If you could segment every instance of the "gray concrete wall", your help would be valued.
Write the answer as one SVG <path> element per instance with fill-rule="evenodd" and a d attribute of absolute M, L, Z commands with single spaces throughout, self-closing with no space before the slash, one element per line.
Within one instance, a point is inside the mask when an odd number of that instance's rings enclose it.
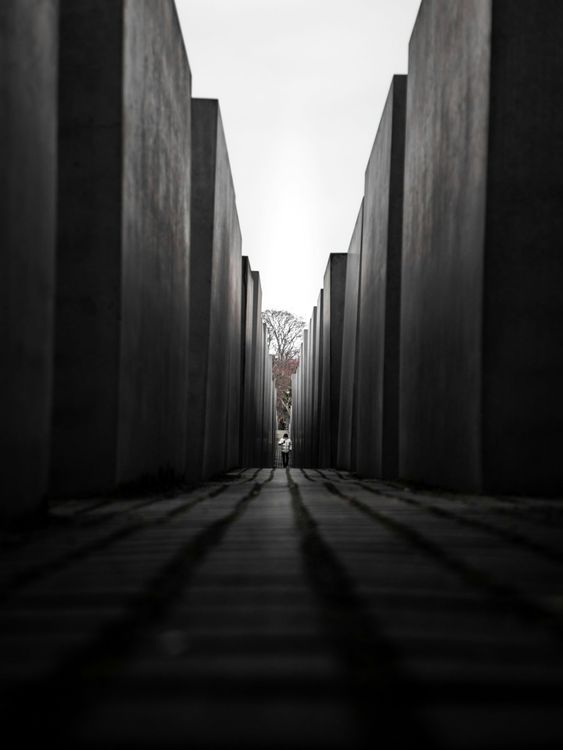
<path fill-rule="evenodd" d="M 485 227 L 483 305 L 482 379 L 482 485 L 486 490 L 535 494 L 562 494 L 563 488 L 563 399 L 561 385 L 563 377 L 563 338 L 561 334 L 563 315 L 563 256 L 561 249 L 563 234 L 563 87 L 563 4 L 554 0 L 493 1 L 487 188 L 487 213 Z"/>
<path fill-rule="evenodd" d="M 318 301 L 313 313 L 313 325 L 314 339 L 313 354 L 312 397 L 312 445 L 311 454 L 312 466 L 319 466 L 321 416 L 321 396 L 323 385 L 323 355 L 324 347 L 323 332 L 324 294 L 322 288 L 319 293 Z"/>
<path fill-rule="evenodd" d="M 344 308 L 339 410 L 339 422 L 336 467 L 352 471 L 356 469 L 356 389 L 357 379 L 356 358 L 361 259 L 362 239 L 363 205 L 362 201 L 348 250 L 346 268 L 346 282 L 344 298 Z"/>
<path fill-rule="evenodd" d="M 229 352 L 229 358 L 227 367 L 229 392 L 228 397 L 228 414 L 227 429 L 225 437 L 226 443 L 226 468 L 233 468 L 241 465 L 241 444 L 239 438 L 240 433 L 242 392 L 243 387 L 241 353 L 242 330 L 241 317 L 242 300 L 241 233 L 238 217 L 236 210 L 231 213 L 230 241 L 231 249 L 229 254 L 228 285 L 228 306 L 226 318 L 223 324 L 227 327 L 229 338 L 228 344 Z"/>
<path fill-rule="evenodd" d="M 563 489 L 562 447 L 563 403 L 560 393 L 563 353 L 560 332 L 563 302 L 560 291 L 563 259 L 559 251 L 563 222 L 561 209 L 563 101 L 560 82 L 563 71 L 563 6 L 556 2 L 535 3 L 530 0 L 451 3 L 424 0 L 410 45 L 407 124 L 401 389 L 401 473 L 403 477 L 459 489 L 525 493 L 560 493 Z"/>
<path fill-rule="evenodd" d="M 269 354 L 266 349 L 265 355 L 264 372 L 263 420 L 262 423 L 262 453 L 260 465 L 265 467 L 269 467 L 273 466 L 273 435 L 277 426 L 275 416 L 275 396 L 272 375 L 272 368 L 273 356 Z M 265 325 L 264 332 L 265 340 L 267 335 Z"/>
<path fill-rule="evenodd" d="M 291 415 L 290 434 L 293 444 L 293 466 L 303 466 L 304 446 L 304 411 L 303 388 L 305 353 L 304 335 L 300 348 L 299 357 L 299 365 L 297 371 L 292 377 L 292 408 Z"/>
<path fill-rule="evenodd" d="M 316 374 L 318 370 L 315 366 L 315 352 L 318 347 L 316 319 L 317 321 L 317 307 L 314 307 L 312 313 L 309 324 L 309 340 L 307 374 L 307 397 L 308 425 L 306 438 L 307 444 L 307 466 L 315 466 L 318 459 L 318 454 L 316 448 L 318 444 L 318 425 L 316 421 L 317 413 L 315 409 L 315 382 Z"/>
<path fill-rule="evenodd" d="M 259 427 L 260 433 L 260 460 L 259 465 L 264 466 L 271 466 L 271 460 L 268 454 L 268 428 L 271 416 L 270 410 L 271 392 L 271 375 L 272 359 L 268 350 L 266 325 L 263 322 L 262 327 L 263 355 L 262 370 L 262 377 L 263 381 L 262 388 L 262 400 L 260 406 L 260 423 Z"/>
<path fill-rule="evenodd" d="M 190 365 L 188 415 L 190 430 L 187 476 L 191 483 L 217 474 L 228 468 L 230 457 L 227 450 L 227 440 L 238 446 L 239 429 L 238 420 L 233 414 L 233 382 L 240 384 L 240 357 L 234 353 L 240 349 L 240 294 L 241 287 L 240 242 L 234 190 L 218 102 L 214 100 L 194 99 L 192 103 L 192 208 L 190 286 Z M 238 372 L 231 374 L 229 369 L 233 359 Z"/>
<path fill-rule="evenodd" d="M 399 366 L 401 263 L 406 89 L 406 76 L 394 76 L 366 170 L 361 258 L 357 351 L 356 449 L 357 453 L 356 468 L 360 475 L 392 479 L 398 477 Z"/>
<path fill-rule="evenodd" d="M 453 3 L 442 0 L 423 0 L 409 47 L 409 80 L 407 100 L 404 212 L 400 392 L 400 473 L 403 478 L 470 489 L 481 488 L 481 452 L 480 429 L 482 355 L 481 351 L 483 257 L 487 168 L 491 7 L 489 1 L 475 0 Z"/>
<path fill-rule="evenodd" d="M 55 366 L 53 410 L 53 444 L 51 474 L 51 491 L 56 494 L 84 494 L 111 490 L 117 482 L 119 365 L 122 276 L 121 216 L 122 196 L 123 7 L 121 2 L 86 0 L 62 0 L 60 7 L 58 175 L 58 216 Z"/>
<path fill-rule="evenodd" d="M 253 340 L 254 278 L 248 258 L 244 255 L 242 259 L 241 294 L 242 305 L 241 310 L 241 375 L 242 379 L 241 402 L 240 436 L 239 441 L 241 448 L 241 466 L 255 466 L 253 447 L 254 443 L 254 394 L 256 386 L 255 373 L 253 366 Z"/>
<path fill-rule="evenodd" d="M 319 434 L 319 467 L 332 467 L 336 465 L 339 424 L 339 409 L 344 309 L 344 298 L 346 282 L 346 267 L 347 255 L 343 253 L 332 253 L 329 257 L 324 276 L 323 291 L 322 335 L 323 343 L 321 367 Z"/>
<path fill-rule="evenodd" d="M 302 370 L 301 383 L 301 407 L 302 437 L 300 449 L 299 461 L 301 466 L 310 466 L 310 432 L 311 426 L 309 389 L 310 391 L 310 360 L 311 344 L 310 333 L 311 325 L 308 329 L 303 330 L 303 357 L 300 363 L 300 370 Z"/>
<path fill-rule="evenodd" d="M 123 90 L 122 257 L 118 482 L 126 482 L 162 471 L 181 477 L 185 468 L 188 353 L 190 193 L 191 156 L 191 75 L 173 0 L 155 3 L 151 0 L 124 0 Z"/>
<path fill-rule="evenodd" d="M 253 397 L 253 416 L 254 420 L 253 435 L 253 465 L 260 465 L 262 445 L 262 411 L 264 380 L 264 349 L 265 345 L 261 313 L 262 309 L 262 294 L 259 273 L 253 271 L 254 287 L 253 312 L 253 361 L 254 379 L 256 384 Z"/>
<path fill-rule="evenodd" d="M 24 523 L 35 519 L 44 506 L 48 470 L 51 394 L 54 294 L 56 193 L 57 72 L 58 0 L 4 0 L 0 5 L 0 193 L 0 296 L 2 303 L 0 326 L 0 410 L 2 414 L 0 489 L 0 523 Z"/>
<path fill-rule="evenodd" d="M 299 368 L 296 373 L 291 376 L 292 404 L 290 415 L 290 421 L 288 433 L 293 445 L 293 465 L 299 465 L 299 457 L 301 446 L 300 421 L 300 402 L 301 398 L 300 391 L 300 378 L 301 372 Z"/>
<path fill-rule="evenodd" d="M 100 0 L 62 0 L 61 7 L 59 166 L 56 335 L 53 437 L 52 491 L 58 494 L 89 494 L 158 474 L 181 476 L 185 467 L 186 411 L 190 165 L 190 72 L 173 0 L 160 3 Z"/>

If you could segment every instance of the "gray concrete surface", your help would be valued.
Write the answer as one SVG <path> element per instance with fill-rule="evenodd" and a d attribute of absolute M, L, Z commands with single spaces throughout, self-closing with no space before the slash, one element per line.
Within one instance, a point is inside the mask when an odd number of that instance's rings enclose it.
<path fill-rule="evenodd" d="M 321 399 L 323 384 L 323 355 L 324 349 L 323 326 L 322 324 L 324 312 L 324 293 L 321 288 L 318 298 L 317 303 L 313 311 L 313 336 L 312 359 L 312 392 L 311 396 L 312 400 L 311 409 L 312 430 L 311 439 L 311 456 L 313 465 L 318 466 L 320 457 Z"/>
<path fill-rule="evenodd" d="M 226 446 L 226 468 L 241 467 L 241 449 L 240 436 L 242 392 L 244 385 L 241 355 L 242 333 L 242 321 L 241 317 L 242 301 L 242 275 L 241 256 L 242 238 L 237 211 L 231 211 L 231 224 L 227 230 L 230 236 L 231 251 L 228 256 L 228 306 L 225 317 L 222 323 L 228 330 L 228 411 L 227 428 L 225 436 Z"/>
<path fill-rule="evenodd" d="M 561 335 L 563 260 L 560 250 L 563 227 L 561 200 L 563 193 L 563 92 L 560 84 L 563 77 L 563 4 L 550 0 L 536 4 L 495 0 L 492 7 L 492 34 L 488 160 L 487 211 L 485 226 L 483 306 L 482 379 L 482 484 L 487 490 L 513 492 L 563 494 L 563 400 L 561 389 L 563 370 L 563 339 Z"/>
<path fill-rule="evenodd" d="M 491 15 L 490 1 L 447 5 L 435 0 L 428 0 L 422 4 L 409 47 L 404 212 L 402 320 L 401 336 L 400 475 L 429 482 L 476 489 L 481 488 L 481 332 L 484 323 L 482 305 L 483 256 L 486 198 Z"/>
<path fill-rule="evenodd" d="M 47 484 L 50 434 L 55 258 L 56 204 L 57 74 L 58 2 L 54 0 L 5 0 L 0 5 L 0 294 L 2 309 L 0 319 L 0 410 L 2 417 L 0 436 L 0 523 L 33 521 L 42 511 Z"/>
<path fill-rule="evenodd" d="M 229 469 L 228 444 L 234 442 L 238 450 L 239 424 L 231 415 L 232 382 L 230 368 L 233 348 L 240 349 L 241 250 L 234 190 L 218 102 L 206 99 L 193 99 L 192 104 L 192 188 L 193 194 L 192 205 L 190 287 L 190 346 L 188 417 L 190 430 L 186 477 L 192 483 Z M 240 379 L 240 366 L 235 376 Z"/>
<path fill-rule="evenodd" d="M 253 337 L 254 325 L 254 279 L 248 257 L 242 256 L 241 319 L 241 377 L 242 381 L 241 396 L 241 411 L 239 444 L 241 451 L 241 466 L 249 466 L 254 464 L 254 438 L 255 406 L 254 402 L 256 385 L 256 373 L 253 365 L 254 351 Z"/>
<path fill-rule="evenodd" d="M 357 382 L 356 359 L 361 257 L 363 210 L 363 201 L 362 201 L 348 250 L 347 255 L 342 347 L 342 365 L 340 382 L 339 419 L 337 454 L 335 466 L 347 470 L 355 470 L 356 466 L 356 398 Z"/>
<path fill-rule="evenodd" d="M 318 377 L 318 356 L 319 352 L 318 323 L 318 305 L 320 301 L 320 294 L 317 304 L 313 309 L 309 324 L 309 363 L 307 376 L 308 380 L 308 390 L 307 394 L 308 404 L 308 417 L 309 425 L 307 436 L 309 456 L 311 465 L 317 465 L 318 461 L 318 431 L 319 427 L 318 422 L 318 403 L 316 396 L 319 390 Z"/>
<path fill-rule="evenodd" d="M 253 455 L 255 463 L 260 463 L 262 454 L 262 411 L 264 382 L 264 353 L 265 343 L 262 319 L 262 293 L 259 272 L 252 272 L 254 284 L 253 311 L 253 365 L 255 388 L 253 398 L 252 410 L 253 426 Z"/>
<path fill-rule="evenodd" d="M 269 353 L 267 343 L 267 332 L 266 325 L 263 324 L 264 357 L 263 368 L 263 379 L 262 402 L 260 432 L 261 439 L 260 466 L 265 467 L 272 467 L 274 458 L 273 440 L 274 432 L 276 428 L 275 397 L 272 375 L 273 356 Z"/>
<path fill-rule="evenodd" d="M 71 501 L 52 506 L 49 525 L 31 534 L 3 536 L 0 624 L 0 695 L 5 736 L 16 736 L 23 747 L 42 743 L 46 730 L 54 747 L 89 748 L 335 748 L 350 750 L 399 747 L 444 750 L 558 748 L 563 744 L 562 697 L 563 516 L 560 501 L 536 498 L 484 497 L 416 491 L 404 485 L 357 480 L 339 472 L 248 470 L 181 494 L 107 502 Z"/>
<path fill-rule="evenodd" d="M 467 489 L 492 489 L 515 492 L 561 493 L 563 486 L 562 442 L 563 402 L 560 393 L 563 352 L 560 333 L 563 299 L 560 293 L 563 259 L 559 251 L 563 218 L 560 208 L 563 104 L 560 82 L 563 72 L 563 6 L 556 2 L 480 2 L 448 3 L 426 0 L 422 4 L 409 49 L 401 364 L 401 476 L 429 483 Z"/>
<path fill-rule="evenodd" d="M 336 465 L 339 427 L 339 407 L 343 338 L 344 300 L 346 281 L 346 269 L 347 255 L 343 253 L 331 253 L 325 270 L 323 286 L 323 311 L 321 320 L 323 343 L 321 366 L 322 374 L 320 394 L 319 439 L 319 467 L 332 467 Z"/>
<path fill-rule="evenodd" d="M 56 494 L 94 493 L 149 476 L 183 474 L 186 449 L 186 405 L 190 189 L 190 71 L 174 6 L 170 0 L 157 4 L 144 0 L 136 3 L 84 0 L 63 0 L 61 7 L 59 103 L 60 107 L 56 335 L 52 470 L 51 489 Z"/>
<path fill-rule="evenodd" d="M 123 167 L 121 316 L 118 479 L 121 483 L 164 471 L 180 478 L 184 473 L 187 444 L 187 404 L 188 346 L 191 143 L 191 73 L 173 0 L 155 3 L 151 0 L 136 0 L 124 4 L 123 91 Z"/>
<path fill-rule="evenodd" d="M 297 375 L 299 379 L 299 388 L 294 397 L 292 408 L 297 408 L 298 420 L 298 431 L 295 435 L 294 458 L 297 466 L 303 466 L 310 465 L 309 434 L 310 427 L 308 391 L 309 385 L 308 370 L 309 372 L 309 331 L 306 327 L 303 332 L 303 340 L 299 367 L 297 371 Z"/>
<path fill-rule="evenodd" d="M 361 476 L 395 479 L 399 474 L 399 365 L 402 250 L 403 193 L 407 76 L 394 76 L 366 170 L 359 280 L 359 299 L 356 370 L 357 376 L 355 439 L 356 443 L 356 469 Z"/>

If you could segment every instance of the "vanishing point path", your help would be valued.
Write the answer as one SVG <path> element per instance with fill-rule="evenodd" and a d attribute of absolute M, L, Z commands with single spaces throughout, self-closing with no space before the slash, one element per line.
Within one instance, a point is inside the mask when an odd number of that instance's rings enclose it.
<path fill-rule="evenodd" d="M 19 742 L 40 737 L 57 747 L 336 748 L 554 748 L 563 746 L 561 703 L 563 683 L 563 506 L 556 500 L 475 497 L 418 491 L 401 485 L 359 480 L 334 471 L 264 469 L 242 471 L 184 494 L 136 499 L 69 501 L 53 506 L 46 529 L 3 537 L 1 568 L 0 656 L 3 724 L 18 732 Z"/>

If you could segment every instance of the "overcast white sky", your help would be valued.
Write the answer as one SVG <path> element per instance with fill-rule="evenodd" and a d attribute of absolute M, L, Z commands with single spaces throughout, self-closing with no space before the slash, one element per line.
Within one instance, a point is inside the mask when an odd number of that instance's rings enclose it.
<path fill-rule="evenodd" d="M 407 73 L 408 43 L 421 0 L 176 0 L 192 73 L 193 96 L 219 99 L 234 180 L 245 255 L 249 256 L 252 268 L 260 272 L 263 294 L 263 309 L 286 309 L 308 320 L 319 293 L 329 253 L 347 251 L 363 192 L 364 173 L 393 73 Z"/>

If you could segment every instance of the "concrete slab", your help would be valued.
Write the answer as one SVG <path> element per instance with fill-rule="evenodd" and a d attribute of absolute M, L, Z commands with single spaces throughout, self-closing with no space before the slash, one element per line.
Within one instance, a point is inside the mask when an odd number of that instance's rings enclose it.
<path fill-rule="evenodd" d="M 222 325 L 227 325 L 229 332 L 229 356 L 227 368 L 229 381 L 227 430 L 225 435 L 226 445 L 226 465 L 228 469 L 241 466 L 242 454 L 240 439 L 242 391 L 243 386 L 241 348 L 242 336 L 242 322 L 241 318 L 242 300 L 242 275 L 241 256 L 242 238 L 237 214 L 235 210 L 231 215 L 231 224 L 230 231 L 232 247 L 229 257 L 228 306 L 226 317 Z"/>
<path fill-rule="evenodd" d="M 558 249 L 563 230 L 561 209 L 563 100 L 560 84 L 563 73 L 563 6 L 558 2 L 535 3 L 500 0 L 450 4 L 427 0 L 423 1 L 409 48 L 401 353 L 401 475 L 405 478 L 463 489 L 551 493 L 563 492 L 562 442 L 563 402 L 560 396 L 563 355 L 560 332 L 563 298 L 560 294 L 563 258 Z"/>
<path fill-rule="evenodd" d="M 355 470 L 356 464 L 356 387 L 357 381 L 356 358 L 360 279 L 362 237 L 363 205 L 362 201 L 348 250 L 347 256 L 342 345 L 342 358 L 340 388 L 338 437 L 336 467 L 351 471 Z"/>
<path fill-rule="evenodd" d="M 312 405 L 311 456 L 312 466 L 319 466 L 320 430 L 321 400 L 322 387 L 324 373 L 323 368 L 323 353 L 324 349 L 323 330 L 322 324 L 324 307 L 324 293 L 322 288 L 319 293 L 317 304 L 313 312 L 313 336 L 312 359 Z"/>
<path fill-rule="evenodd" d="M 307 366 L 306 376 L 307 380 L 306 392 L 307 414 L 306 438 L 308 466 L 314 466 L 317 460 L 314 448 L 315 441 L 314 436 L 317 429 L 315 424 L 314 415 L 314 391 L 315 369 L 314 365 L 316 344 L 316 328 L 317 308 L 314 306 L 309 323 L 309 340 Z"/>
<path fill-rule="evenodd" d="M 241 461 L 242 466 L 255 466 L 253 446 L 254 438 L 254 412 L 255 408 L 254 399 L 256 385 L 255 372 L 253 365 L 254 352 L 253 339 L 254 280 L 248 257 L 242 256 L 241 325 L 241 366 L 242 388 L 240 431 Z"/>
<path fill-rule="evenodd" d="M 264 351 L 265 343 L 261 313 L 262 309 L 262 294 L 259 272 L 252 272 L 254 283 L 253 314 L 253 363 L 255 387 L 253 398 L 253 416 L 254 420 L 253 435 L 253 445 L 254 465 L 261 465 L 262 437 L 263 394 L 264 384 Z"/>
<path fill-rule="evenodd" d="M 356 470 L 363 476 L 394 478 L 398 476 L 399 361 L 402 223 L 406 95 L 407 85 L 406 76 L 394 76 L 366 170 L 361 255 L 356 372 L 357 377 L 356 424 L 355 438 L 357 455 Z"/>
<path fill-rule="evenodd" d="M 324 273 L 322 325 L 323 337 L 322 363 L 321 368 L 323 373 L 320 394 L 319 443 L 319 467 L 332 467 L 336 464 L 339 423 L 339 406 L 342 357 L 342 345 L 347 254 L 343 253 L 331 253 Z"/>
<path fill-rule="evenodd" d="M 0 10 L 0 159 L 2 175 L 0 182 L 0 292 L 2 311 L 0 327 L 0 410 L 2 414 L 0 490 L 0 524 L 31 521 L 41 512 L 47 484 L 50 435 L 55 262 L 56 186 L 58 0 L 4 0 Z"/>
<path fill-rule="evenodd" d="M 56 340 L 53 436 L 52 491 L 57 494 L 90 494 L 149 476 L 181 476 L 184 470 L 187 422 L 186 403 L 190 193 L 190 106 L 191 76 L 173 1 L 155 4 L 147 0 L 136 2 L 61 1 L 59 107 L 59 161 Z"/>
<path fill-rule="evenodd" d="M 188 413 L 190 432 L 186 474 L 188 481 L 196 482 L 229 469 L 230 458 L 227 451 L 227 440 L 234 441 L 238 451 L 239 423 L 230 411 L 233 387 L 229 367 L 235 351 L 240 349 L 240 234 L 236 217 L 235 197 L 218 101 L 195 98 L 192 102 L 192 202 L 190 286 L 190 311 Z M 240 377 L 240 364 L 238 360 L 236 382 Z"/>
<path fill-rule="evenodd" d="M 296 465 L 303 466 L 310 465 L 310 409 L 309 390 L 310 380 L 308 375 L 310 367 L 310 329 L 304 329 L 303 334 L 303 354 L 299 368 L 301 383 L 300 391 L 301 399 L 298 403 L 301 411 L 301 442 L 299 446 L 296 450 Z"/>

